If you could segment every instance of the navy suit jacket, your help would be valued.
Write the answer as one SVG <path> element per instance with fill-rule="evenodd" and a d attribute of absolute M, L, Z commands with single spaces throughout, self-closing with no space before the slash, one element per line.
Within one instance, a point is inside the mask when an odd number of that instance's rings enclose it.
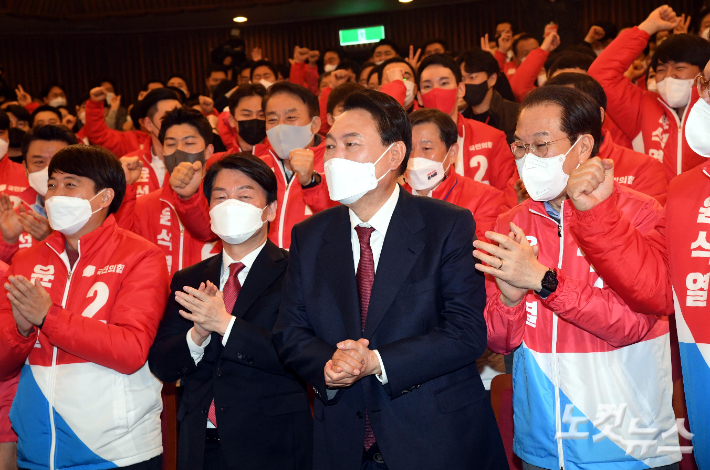
<path fill-rule="evenodd" d="M 483 275 L 476 271 L 472 254 L 475 224 L 470 211 L 430 198 L 414 196 L 400 188 L 399 198 L 387 231 L 374 280 L 364 333 L 361 328 L 359 301 L 352 251 L 349 209 L 343 205 L 318 213 L 294 227 L 279 317 L 274 328 L 274 341 L 282 361 L 313 386 L 317 398 L 314 404 L 314 470 L 359 468 L 363 452 L 366 410 L 384 460 L 390 470 L 433 469 L 508 469 L 508 465 L 494 416 L 475 362 L 486 348 L 487 335 L 483 311 L 486 299 Z M 323 369 L 341 340 L 368 338 L 371 349 L 378 349 L 390 383 L 384 386 L 373 376 L 367 376 L 328 400 Z"/>

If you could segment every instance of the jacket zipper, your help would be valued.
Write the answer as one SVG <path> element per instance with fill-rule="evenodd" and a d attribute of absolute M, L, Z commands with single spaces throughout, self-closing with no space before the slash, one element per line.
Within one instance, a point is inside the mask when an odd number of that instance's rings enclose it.
<path fill-rule="evenodd" d="M 55 470 L 56 439 L 56 432 L 53 409 L 54 399 L 54 393 L 56 382 L 56 373 L 57 347 L 53 347 L 53 354 L 48 393 L 48 398 L 51 434 L 50 463 L 50 470 Z M 60 258 L 65 263 L 68 273 L 67 278 L 67 282 L 63 296 L 62 303 L 62 308 L 66 308 L 66 304 L 70 287 L 73 270 L 69 265 L 54 248 L 48 245 Z M 77 246 L 79 255 L 74 265 L 76 269 L 81 258 L 80 245 L 80 240 Z"/>
<path fill-rule="evenodd" d="M 691 106 L 690 102 L 684 110 L 683 115 L 679 118 L 675 110 L 667 105 L 663 100 L 659 98 L 659 101 L 672 113 L 676 120 L 678 124 L 677 153 L 676 160 L 677 158 L 677 165 L 676 174 L 678 175 L 682 173 L 682 158 L 683 128 L 683 124 L 684 118 L 688 111 Z"/>
<path fill-rule="evenodd" d="M 553 381 L 555 389 L 555 423 L 557 436 L 561 433 L 560 392 L 559 370 L 557 358 L 558 315 L 553 311 L 553 325 L 551 351 L 551 358 Z M 554 222 L 558 228 L 558 235 L 560 239 L 560 249 L 558 263 L 558 269 L 562 268 L 564 249 L 564 236 L 563 227 L 564 201 L 562 201 L 560 212 L 560 223 L 556 222 L 552 217 L 529 208 L 530 212 Z M 563 444 L 561 439 L 556 439 L 558 450 L 558 462 L 560 470 L 564 468 L 564 457 Z"/>
<path fill-rule="evenodd" d="M 295 173 L 293 176 L 290 183 L 286 182 L 285 168 L 284 170 L 279 163 L 280 160 L 276 160 L 276 165 L 282 173 L 286 187 L 283 198 L 283 203 L 281 209 L 280 219 L 279 224 L 278 245 L 281 249 L 284 245 L 283 240 L 283 233 L 285 222 L 285 213 L 287 205 L 288 199 L 288 195 L 291 187 L 296 177 Z M 273 155 L 273 151 L 272 153 L 273 158 L 278 159 L 279 157 Z"/>

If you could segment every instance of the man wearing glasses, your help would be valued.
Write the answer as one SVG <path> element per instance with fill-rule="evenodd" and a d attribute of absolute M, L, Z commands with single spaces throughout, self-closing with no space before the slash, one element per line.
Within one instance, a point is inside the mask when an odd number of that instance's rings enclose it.
<path fill-rule="evenodd" d="M 672 405 L 669 330 L 667 319 L 629 306 L 594 268 L 583 247 L 581 251 L 569 227 L 574 211 L 567 194 L 571 172 L 597 154 L 602 139 L 598 103 L 578 90 L 562 86 L 546 86 L 532 91 L 522 103 L 512 148 L 518 170 L 531 198 L 498 218 L 496 232 L 486 232 L 486 237 L 496 244 L 475 240 L 474 256 L 482 262 L 476 268 L 495 278 L 484 313 L 488 330 L 488 347 L 495 352 L 508 354 L 515 349 L 513 406 L 515 423 L 514 452 L 524 461 L 523 469 L 612 468 L 620 469 L 649 468 L 676 469 L 681 456 Z M 619 210 L 629 219 L 632 228 L 642 234 L 652 231 L 659 216 L 660 206 L 653 198 L 610 182 L 616 191 Z"/>
<path fill-rule="evenodd" d="M 710 231 L 710 161 L 676 177 L 670 184 L 666 205 L 654 230 L 647 233 L 638 229 L 621 206 L 621 194 L 614 183 L 614 162 L 593 157 L 571 173 L 567 191 L 573 205 L 571 231 L 597 271 L 633 309 L 652 315 L 669 315 L 675 313 L 690 431 L 692 433 L 692 449 L 699 468 L 710 467 L 710 413 L 708 412 L 707 390 L 710 388 L 710 309 L 708 307 L 710 244 L 706 235 Z M 704 72 L 695 78 L 700 99 L 692 107 L 685 127 L 685 137 L 692 150 L 705 158 L 710 157 L 710 96 L 708 92 L 708 77 L 710 77 L 710 62 L 705 66 Z M 685 431 L 680 434 L 690 440 L 691 434 Z"/>

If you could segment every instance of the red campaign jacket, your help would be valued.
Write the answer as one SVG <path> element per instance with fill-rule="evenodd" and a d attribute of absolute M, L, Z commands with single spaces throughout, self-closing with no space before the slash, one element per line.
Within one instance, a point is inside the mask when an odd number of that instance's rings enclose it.
<path fill-rule="evenodd" d="M 230 111 L 223 111 L 219 116 L 217 127 L 219 135 L 226 148 L 228 153 L 242 152 L 239 146 L 238 131 L 229 124 Z"/>
<path fill-rule="evenodd" d="M 550 54 L 538 47 L 530 52 L 523 63 L 517 66 L 517 70 L 514 74 L 509 76 L 509 81 L 517 102 L 522 102 L 525 96 L 536 87 L 537 78 L 544 66 L 544 64 Z"/>
<path fill-rule="evenodd" d="M 675 111 L 667 105 L 657 93 L 642 89 L 630 82 L 624 75 L 628 68 L 647 45 L 650 36 L 638 27 L 634 27 L 623 32 L 610 44 L 594 62 L 589 70 L 589 74 L 603 86 L 608 98 L 607 113 L 634 144 L 634 149 L 659 160 L 664 164 L 666 177 L 668 181 L 677 175 L 705 162 L 705 158 L 695 153 L 688 145 L 685 139 L 683 128 L 691 107 L 698 99 L 697 89 L 693 87 L 690 103 L 682 117 L 678 117 Z"/>
<path fill-rule="evenodd" d="M 661 163 L 647 155 L 642 154 L 616 144 L 607 130 L 603 132 L 603 141 L 600 147 L 598 156 L 602 159 L 612 159 L 614 163 L 614 180 L 621 185 L 652 197 L 658 201 L 661 205 L 665 205 L 668 186 L 665 176 L 664 169 Z M 517 194 L 514 187 L 519 178 L 516 168 L 513 176 L 508 181 L 504 192 L 507 205 L 517 206 Z"/>
<path fill-rule="evenodd" d="M 295 224 L 310 216 L 313 212 L 306 202 L 298 179 L 295 174 L 287 186 L 284 172 L 278 161 L 280 160 L 267 143 L 256 145 L 254 151 L 268 149 L 268 153 L 259 157 L 273 169 L 277 179 L 277 212 L 276 219 L 270 224 L 269 239 L 280 247 L 286 249 L 290 247 L 291 230 Z M 167 200 L 172 202 L 179 216 L 185 227 L 195 239 L 205 242 L 218 240 L 216 236 L 212 233 L 209 212 L 209 205 L 201 190 L 190 198 L 185 200 L 180 198 L 170 189 L 166 187 L 164 193 Z M 314 171 L 324 174 L 323 159 L 325 151 L 325 142 L 321 142 L 318 146 L 309 148 L 315 153 Z M 317 187 L 320 192 L 325 186 L 324 181 Z M 207 164 L 211 165 L 216 161 L 213 156 Z"/>
<path fill-rule="evenodd" d="M 38 203 L 39 195 L 34 189 L 30 187 L 25 168 L 22 164 L 15 163 L 5 155 L 0 161 L 0 193 L 4 193 L 8 195 L 13 203 L 15 210 L 19 212 L 19 206 L 24 203 L 26 209 L 31 210 L 34 205 Z M 13 244 L 6 243 L 0 235 L 0 261 L 4 262 L 9 264 L 19 249 L 29 248 L 36 242 L 29 233 L 23 232 L 20 236 L 18 242 Z"/>
<path fill-rule="evenodd" d="M 321 127 L 318 133 L 324 136 L 328 133 L 331 126 L 328 124 L 327 117 L 327 105 L 328 99 L 332 90 L 331 86 L 326 86 L 321 92 L 319 99 L 319 107 L 320 111 Z"/>
<path fill-rule="evenodd" d="M 476 226 L 476 238 L 486 241 L 485 233 L 494 229 L 496 220 L 500 214 L 507 211 L 509 207 L 505 205 L 505 200 L 502 192 L 497 189 L 451 172 L 432 192 L 431 197 L 468 209 L 473 214 Z M 412 188 L 407 184 L 403 187 L 412 194 Z"/>
<path fill-rule="evenodd" d="M 151 135 L 141 131 L 128 131 L 124 132 L 111 129 L 106 125 L 103 111 L 104 101 L 99 102 L 89 99 L 86 103 L 86 120 L 85 124 L 82 128 L 89 140 L 91 144 L 104 147 L 119 157 L 129 154 L 143 148 L 150 150 L 152 143 Z"/>
<path fill-rule="evenodd" d="M 494 56 L 496 59 L 499 65 L 501 71 L 503 71 L 508 59 L 507 54 L 502 53 L 500 50 L 496 50 L 494 54 Z"/>
<path fill-rule="evenodd" d="M 222 246 L 221 241 L 201 242 L 193 238 L 189 231 L 185 230 L 183 225 L 174 208 L 174 192 L 163 198 L 164 189 L 160 189 L 136 200 L 136 190 L 128 189 L 121 209 L 118 215 L 118 222 L 121 227 L 131 231 L 156 245 L 164 253 L 170 277 L 176 272 L 199 262 L 221 252 Z M 165 188 L 170 187 L 166 177 Z"/>
<path fill-rule="evenodd" d="M 602 127 L 602 131 L 608 131 L 616 144 L 626 148 L 633 149 L 633 145 L 631 141 L 616 124 L 610 116 L 606 115 Z"/>
<path fill-rule="evenodd" d="M 314 67 L 304 62 L 294 62 L 291 66 L 289 77 L 289 81 L 294 84 L 301 85 L 309 89 L 316 95 L 318 95 L 318 83 L 319 75 L 317 67 Z"/>
<path fill-rule="evenodd" d="M 404 107 L 406 96 L 406 87 L 402 80 L 396 80 L 382 86 L 380 91 L 396 99 L 400 105 Z M 416 99 L 412 103 L 411 108 L 405 111 L 412 112 L 420 109 L 420 105 Z"/>
<path fill-rule="evenodd" d="M 558 236 L 558 225 L 547 213 L 543 203 L 528 199 L 499 217 L 495 229 L 497 233 L 508 233 L 511 221 L 523 230 L 531 244 L 539 247 L 539 261 L 544 265 L 557 271 L 560 282 L 556 291 L 544 301 L 531 291 L 515 309 L 504 306 L 500 300 L 500 290 L 488 288 L 489 298 L 485 313 L 488 330 L 488 348 L 498 353 L 507 354 L 523 342 L 536 351 L 549 352 L 552 341 L 551 331 L 526 326 L 526 303 L 537 303 L 537 325 L 543 320 L 551 325 L 553 311 L 566 321 L 558 324 L 558 352 L 598 352 L 607 351 L 640 341 L 653 329 L 653 337 L 668 333 L 668 324 L 662 321 L 656 326 L 657 317 L 635 312 L 634 305 L 627 305 L 616 292 L 605 276 L 599 276 L 595 271 L 596 263 L 588 256 L 589 250 L 579 246 L 571 229 L 575 213 L 571 201 L 564 201 L 562 209 L 562 236 Z M 629 217 L 633 225 L 642 233 L 650 233 L 659 218 L 661 207 L 656 201 L 649 197 L 622 187 L 615 182 L 621 211 Z M 622 270 L 629 273 L 634 270 L 626 267 Z M 496 282 L 488 279 L 488 284 Z"/>
<path fill-rule="evenodd" d="M 456 164 L 456 172 L 460 175 L 468 177 L 476 181 L 490 185 L 500 190 L 504 190 L 507 182 L 515 170 L 515 164 L 514 157 L 506 140 L 505 133 L 486 124 L 466 118 L 459 114 L 457 122 L 460 149 Z"/>
<path fill-rule="evenodd" d="M 132 185 L 136 193 L 136 197 L 141 197 L 158 190 L 161 188 L 158 178 L 151 164 L 152 160 L 152 142 L 149 141 L 147 144 L 141 144 L 141 147 L 133 152 L 126 154 L 125 157 L 133 157 L 137 156 L 142 161 L 143 165 L 140 178 Z M 169 177 L 166 170 L 166 182 Z"/>

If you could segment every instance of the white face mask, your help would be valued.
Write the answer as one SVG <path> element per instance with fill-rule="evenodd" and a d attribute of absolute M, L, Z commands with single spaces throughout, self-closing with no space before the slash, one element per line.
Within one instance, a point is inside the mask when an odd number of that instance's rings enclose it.
<path fill-rule="evenodd" d="M 710 105 L 702 98 L 696 101 L 691 110 L 688 116 L 685 127 L 685 137 L 691 149 L 698 154 L 705 157 L 710 157 L 710 129 Z"/>
<path fill-rule="evenodd" d="M 407 109 L 411 106 L 414 99 L 414 82 L 405 79 L 404 84 L 406 89 L 406 93 L 404 103 L 404 108 Z"/>
<path fill-rule="evenodd" d="M 360 199 L 366 193 L 376 188 L 379 181 L 386 176 L 389 171 L 379 178 L 376 177 L 376 165 L 392 147 L 394 144 L 393 142 L 374 163 L 369 162 L 365 163 L 356 162 L 342 158 L 332 158 L 325 163 L 324 167 L 330 199 L 345 205 L 349 205 Z"/>
<path fill-rule="evenodd" d="M 62 97 L 56 97 L 49 101 L 48 104 L 50 106 L 57 107 L 62 106 L 66 106 L 67 102 L 66 98 Z"/>
<path fill-rule="evenodd" d="M 706 28 L 700 33 L 700 37 L 704 38 L 702 39 L 710 40 L 710 27 L 707 28 Z"/>
<path fill-rule="evenodd" d="M 541 158 L 531 153 L 526 154 L 521 158 L 516 160 L 516 165 L 520 176 L 530 197 L 534 200 L 539 202 L 552 200 L 560 195 L 565 189 L 570 175 L 566 174 L 563 169 L 563 165 L 566 159 L 567 154 L 574 148 L 581 138 L 581 135 L 570 148 L 566 153 L 557 156 Z"/>
<path fill-rule="evenodd" d="M 229 199 L 210 209 L 211 227 L 212 231 L 217 235 L 225 242 L 232 245 L 240 244 L 246 241 L 263 226 L 262 214 L 265 207 L 261 210 L 250 204 L 234 199 Z"/>
<path fill-rule="evenodd" d="M 337 69 L 337 64 L 327 64 L 325 65 L 324 66 L 324 72 L 331 72 Z"/>
<path fill-rule="evenodd" d="M 269 142 L 277 155 L 284 160 L 288 159 L 291 150 L 302 148 L 306 148 L 310 143 L 314 135 L 311 131 L 312 121 L 304 126 L 294 126 L 286 124 L 280 124 L 266 131 Z"/>
<path fill-rule="evenodd" d="M 107 92 L 106 98 L 106 102 L 110 105 L 110 104 L 112 100 L 115 95 L 113 92 Z"/>
<path fill-rule="evenodd" d="M 262 79 L 258 82 L 258 83 L 265 87 L 268 90 L 274 83 L 275 82 L 270 82 L 266 80 Z"/>
<path fill-rule="evenodd" d="M 665 102 L 672 108 L 680 108 L 688 105 L 691 97 L 693 83 L 693 79 L 677 79 L 670 77 L 668 77 L 663 80 L 656 83 L 658 91 Z"/>
<path fill-rule="evenodd" d="M 100 208 L 92 212 L 90 201 L 97 197 L 106 190 L 104 189 L 89 200 L 77 197 L 59 196 L 55 196 L 48 198 L 45 202 L 45 206 L 50 226 L 55 230 L 67 235 L 72 235 L 82 229 L 89 220 L 93 214 L 101 210 Z"/>
<path fill-rule="evenodd" d="M 656 77 L 652 78 L 649 78 L 647 81 L 647 90 L 654 92 L 658 92 L 657 84 L 655 78 Z"/>
<path fill-rule="evenodd" d="M 439 184 L 443 179 L 449 168 L 444 169 L 442 162 L 434 161 L 421 157 L 411 158 L 408 160 L 406 181 L 415 190 L 425 190 L 433 187 Z"/>
<path fill-rule="evenodd" d="M 0 138 L 0 161 L 7 154 L 9 146 L 9 142 L 5 140 Z"/>
<path fill-rule="evenodd" d="M 43 197 L 46 195 L 48 188 L 48 178 L 49 180 L 48 166 L 42 170 L 34 172 L 28 174 L 29 185 L 39 194 Z"/>

